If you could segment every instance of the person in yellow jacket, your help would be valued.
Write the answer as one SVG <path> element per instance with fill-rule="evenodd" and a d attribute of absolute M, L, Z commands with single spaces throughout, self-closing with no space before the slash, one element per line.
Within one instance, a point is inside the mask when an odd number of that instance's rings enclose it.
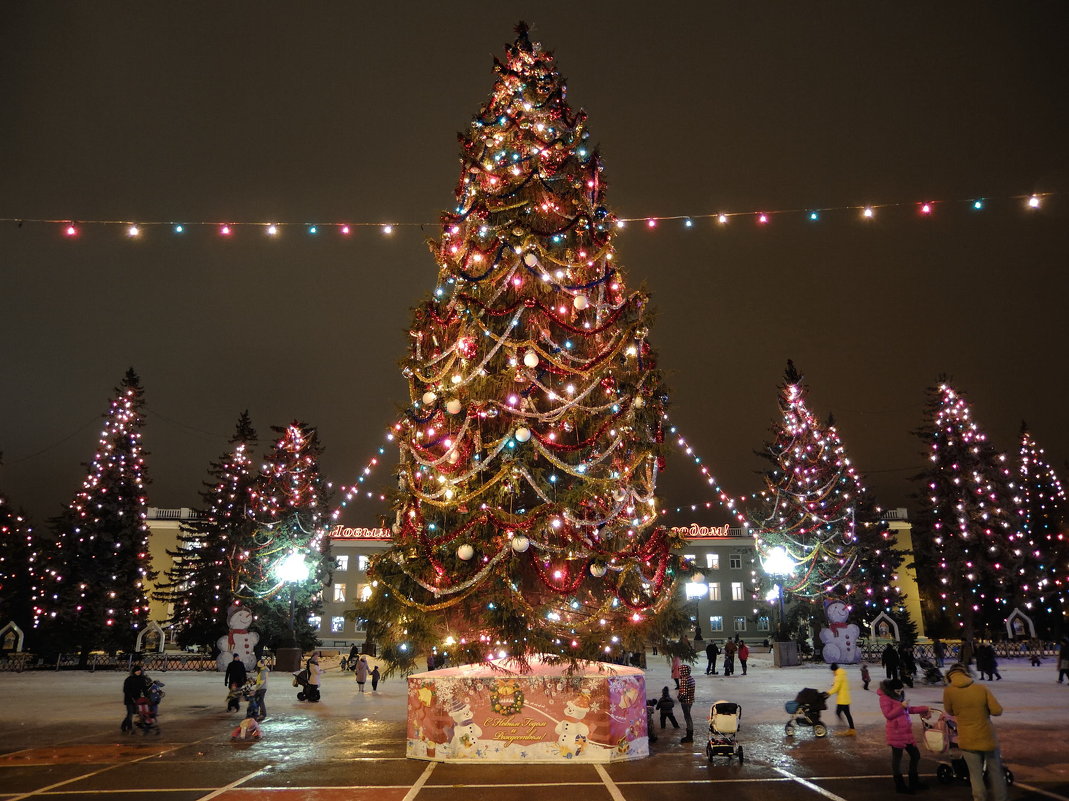
<path fill-rule="evenodd" d="M 973 801 L 987 801 L 988 797 L 984 779 L 985 762 L 990 783 L 992 801 L 1006 801 L 1008 793 L 997 736 L 990 717 L 1002 715 L 1003 708 L 989 688 L 974 681 L 967 667 L 961 663 L 956 663 L 948 671 L 946 677 L 948 684 L 943 693 L 943 704 L 946 713 L 956 718 L 958 743 L 959 748 L 968 768 Z"/>
<path fill-rule="evenodd" d="M 836 695 L 836 717 L 841 721 L 845 717 L 849 727 L 843 734 L 853 736 L 857 734 L 850 709 L 850 691 L 846 671 L 836 663 L 831 663 L 829 667 L 833 673 L 833 684 L 826 692 L 829 696 Z"/>

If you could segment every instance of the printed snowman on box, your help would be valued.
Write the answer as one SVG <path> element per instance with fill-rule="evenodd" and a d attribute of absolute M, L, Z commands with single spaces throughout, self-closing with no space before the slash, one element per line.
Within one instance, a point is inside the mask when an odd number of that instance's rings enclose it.
<path fill-rule="evenodd" d="M 220 672 L 225 672 L 235 653 L 250 672 L 255 671 L 257 659 L 255 648 L 259 640 L 259 633 L 248 630 L 253 620 L 252 612 L 246 607 L 235 604 L 228 608 L 228 634 L 218 639 L 219 654 L 217 658 L 217 667 Z"/>
<path fill-rule="evenodd" d="M 820 639 L 823 644 L 822 653 L 824 661 L 828 663 L 853 664 L 860 661 L 860 652 L 856 647 L 859 634 L 859 626 L 848 622 L 849 610 L 844 601 L 824 600 L 824 606 L 828 627 L 821 630 Z"/>
<path fill-rule="evenodd" d="M 580 755 L 586 747 L 590 728 L 582 722 L 590 710 L 591 699 L 589 693 L 583 692 L 576 698 L 568 701 L 564 709 L 564 719 L 556 725 L 555 732 L 558 736 L 557 744 L 561 755 L 567 758 L 572 758 Z"/>
<path fill-rule="evenodd" d="M 482 733 L 482 729 L 474 723 L 472 710 L 470 704 L 465 701 L 458 700 L 450 706 L 448 713 L 454 722 L 450 744 L 450 758 L 461 758 L 473 756 Z"/>

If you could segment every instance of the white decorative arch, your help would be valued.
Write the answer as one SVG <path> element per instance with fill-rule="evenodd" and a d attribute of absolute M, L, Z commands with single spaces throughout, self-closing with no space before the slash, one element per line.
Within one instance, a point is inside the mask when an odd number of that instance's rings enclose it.
<path fill-rule="evenodd" d="M 888 615 L 883 611 L 870 623 L 870 631 L 873 639 L 888 639 L 884 637 L 879 636 L 880 623 L 886 624 L 887 628 L 893 635 L 892 639 L 897 641 L 900 639 L 898 624 Z"/>
<path fill-rule="evenodd" d="M 1034 624 L 1030 617 L 1023 612 L 1020 608 L 1015 608 L 1009 615 L 1005 622 L 1008 638 L 1013 641 L 1019 635 L 1014 633 L 1014 625 L 1016 621 L 1020 621 L 1027 630 L 1027 635 L 1029 639 L 1035 639 L 1036 636 Z"/>
<path fill-rule="evenodd" d="M 141 652 L 144 639 L 149 631 L 155 631 L 159 634 L 157 651 L 161 653 L 165 651 L 166 634 L 163 628 L 155 621 L 150 621 L 145 628 L 140 631 L 135 642 L 135 652 Z"/>
<path fill-rule="evenodd" d="M 2 642 L 8 631 L 14 632 L 16 636 L 16 642 L 15 653 L 22 653 L 24 645 L 24 633 L 18 625 L 14 621 L 10 621 L 0 629 L 0 642 Z"/>

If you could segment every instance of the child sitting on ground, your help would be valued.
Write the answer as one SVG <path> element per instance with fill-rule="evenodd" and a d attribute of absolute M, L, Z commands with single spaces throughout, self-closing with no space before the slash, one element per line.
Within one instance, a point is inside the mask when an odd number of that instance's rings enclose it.
<path fill-rule="evenodd" d="M 259 740 L 262 735 L 261 729 L 255 718 L 247 717 L 231 732 L 231 741 Z"/>

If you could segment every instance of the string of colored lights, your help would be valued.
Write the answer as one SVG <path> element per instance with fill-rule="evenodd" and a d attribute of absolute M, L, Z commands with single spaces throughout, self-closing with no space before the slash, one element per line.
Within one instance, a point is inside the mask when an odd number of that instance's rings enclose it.
<path fill-rule="evenodd" d="M 76 240 L 87 227 L 121 227 L 125 236 L 130 239 L 140 239 L 152 229 L 169 229 L 173 235 L 182 235 L 197 229 L 214 229 L 221 238 L 230 238 L 240 230 L 257 230 L 270 238 L 279 238 L 286 230 L 298 230 L 309 236 L 336 234 L 348 238 L 362 228 L 375 230 L 382 235 L 391 235 L 399 229 L 435 227 L 436 222 L 341 222 L 319 223 L 284 221 L 180 221 L 78 218 L 0 217 L 0 223 L 12 223 L 21 228 L 28 224 L 59 226 L 64 237 Z M 918 217 L 934 217 L 941 206 L 966 206 L 976 212 L 986 211 L 993 200 L 1020 201 L 1026 209 L 1035 210 L 1042 208 L 1044 201 L 1057 194 L 1053 191 L 998 197 L 979 196 L 965 199 L 870 203 L 783 209 L 709 212 L 675 215 L 649 215 L 616 218 L 617 228 L 625 228 L 630 223 L 641 223 L 648 229 L 654 229 L 664 223 L 676 222 L 686 229 L 694 228 L 699 221 L 709 221 L 720 227 L 734 221 L 749 220 L 763 226 L 771 223 L 773 218 L 802 216 L 811 223 L 820 222 L 826 214 L 845 213 L 864 221 L 873 221 L 881 210 L 915 207 Z"/>

